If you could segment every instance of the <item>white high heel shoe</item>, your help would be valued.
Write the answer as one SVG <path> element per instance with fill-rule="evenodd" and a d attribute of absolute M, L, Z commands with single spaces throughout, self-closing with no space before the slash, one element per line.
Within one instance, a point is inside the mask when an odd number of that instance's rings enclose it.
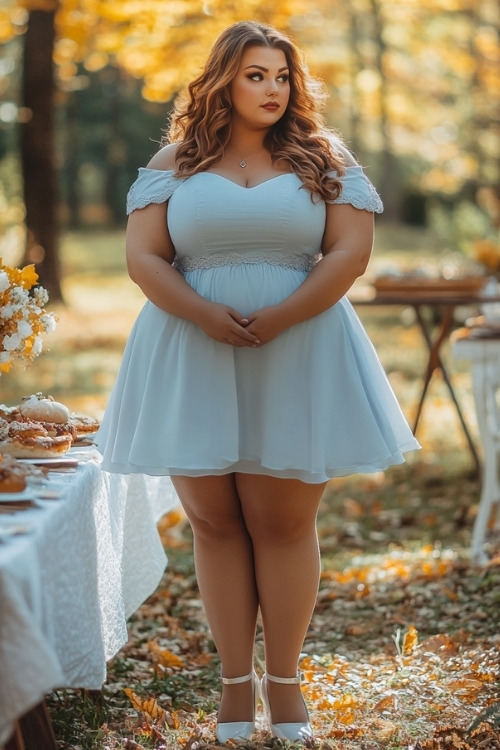
<path fill-rule="evenodd" d="M 272 724 L 272 716 L 270 706 L 267 681 L 283 684 L 300 684 L 301 680 L 300 674 L 292 678 L 280 678 L 266 673 L 262 679 L 261 686 L 261 697 L 263 705 L 272 734 L 277 738 L 286 740 L 307 742 L 314 739 L 312 728 L 309 720 L 309 716 L 304 700 L 304 706 L 307 717 L 307 722 L 284 723 Z"/>
<path fill-rule="evenodd" d="M 244 683 L 253 680 L 253 691 L 254 717 L 253 721 L 239 722 L 229 722 L 217 723 L 216 734 L 218 742 L 222 744 L 231 739 L 246 740 L 250 738 L 255 729 L 255 716 L 260 695 L 259 681 L 257 676 L 254 671 L 242 677 L 230 678 L 221 678 L 222 682 L 227 685 Z"/>

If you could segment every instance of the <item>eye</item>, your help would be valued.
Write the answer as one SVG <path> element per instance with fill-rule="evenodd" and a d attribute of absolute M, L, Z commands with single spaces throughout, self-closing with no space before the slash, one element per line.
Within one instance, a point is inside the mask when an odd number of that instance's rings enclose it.
<path fill-rule="evenodd" d="M 263 80 L 263 76 L 262 73 L 258 72 L 253 72 L 255 73 L 252 73 L 247 76 L 249 80 L 259 81 Z"/>
<path fill-rule="evenodd" d="M 283 73 L 278 77 L 278 81 L 285 83 L 289 81 L 289 74 L 287 73 Z"/>

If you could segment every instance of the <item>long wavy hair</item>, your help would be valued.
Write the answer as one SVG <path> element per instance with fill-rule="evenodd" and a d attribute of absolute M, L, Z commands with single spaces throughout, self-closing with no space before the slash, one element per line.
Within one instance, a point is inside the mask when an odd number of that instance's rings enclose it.
<path fill-rule="evenodd" d="M 284 51 L 289 69 L 290 95 L 285 114 L 269 129 L 264 141 L 274 163 L 280 160 L 286 161 L 312 195 L 328 200 L 336 199 L 341 191 L 341 181 L 331 174 L 333 169 L 340 177 L 344 172 L 344 162 L 341 149 L 336 149 L 334 143 L 340 139 L 326 128 L 322 112 L 326 98 L 326 89 L 323 83 L 309 74 L 296 47 L 288 37 L 272 27 L 253 21 L 243 21 L 230 26 L 217 38 L 201 74 L 189 84 L 186 95 L 178 98 L 171 117 L 169 131 L 161 143 L 179 142 L 176 154 L 178 177 L 187 177 L 206 170 L 222 158 L 231 136 L 231 107 L 230 86 L 238 71 L 243 53 L 249 46 L 263 46 Z"/>

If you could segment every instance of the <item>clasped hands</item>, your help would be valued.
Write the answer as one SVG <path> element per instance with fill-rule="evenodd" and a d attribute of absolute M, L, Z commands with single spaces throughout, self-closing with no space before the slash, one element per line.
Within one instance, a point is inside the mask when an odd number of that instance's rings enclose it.
<path fill-rule="evenodd" d="M 219 342 L 235 346 L 257 348 L 269 342 L 281 333 L 287 326 L 283 315 L 277 306 L 266 306 L 245 317 L 231 307 L 217 303 L 211 303 L 205 311 L 203 319 L 199 324 L 207 336 Z"/>

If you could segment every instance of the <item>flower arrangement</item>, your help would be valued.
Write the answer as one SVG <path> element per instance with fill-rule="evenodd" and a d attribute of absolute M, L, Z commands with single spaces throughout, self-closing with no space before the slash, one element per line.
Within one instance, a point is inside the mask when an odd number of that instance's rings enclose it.
<path fill-rule="evenodd" d="M 35 286 L 39 277 L 32 264 L 21 269 L 4 266 L 0 258 L 0 373 L 8 373 L 15 360 L 24 361 L 27 365 L 42 352 L 42 334 L 54 332 L 56 325 L 56 319 L 54 315 L 45 311 L 44 307 L 48 300 L 48 293 L 42 286 Z"/>
<path fill-rule="evenodd" d="M 500 270 L 500 243 L 490 239 L 483 239 L 474 241 L 474 254 L 475 260 L 485 268 L 488 273 L 498 274 Z"/>

